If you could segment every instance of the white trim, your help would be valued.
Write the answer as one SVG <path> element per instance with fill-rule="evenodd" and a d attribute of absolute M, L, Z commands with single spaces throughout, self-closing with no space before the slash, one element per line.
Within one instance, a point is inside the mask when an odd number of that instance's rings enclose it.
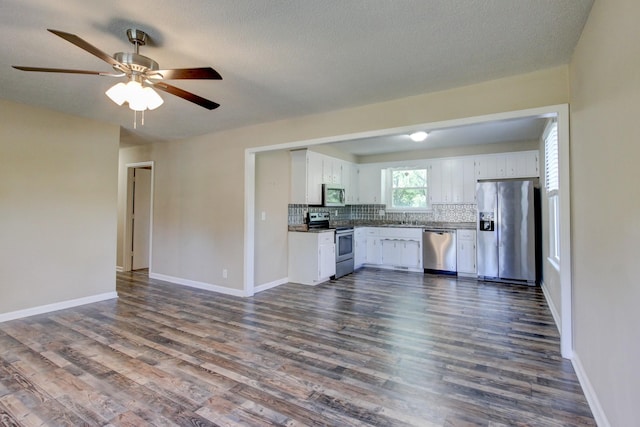
<path fill-rule="evenodd" d="M 122 266 L 116 266 L 116 272 L 122 272 L 124 271 Z"/>
<path fill-rule="evenodd" d="M 561 318 L 547 288 L 543 280 L 540 285 L 544 296 L 553 318 L 558 331 L 561 335 Z"/>
<path fill-rule="evenodd" d="M 281 285 L 289 282 L 288 277 L 284 277 L 286 278 L 279 279 L 271 282 L 256 286 L 254 289 L 255 293 L 261 292 Z"/>
<path fill-rule="evenodd" d="M 609 427 L 611 426 L 602 407 L 593 387 L 588 378 L 578 355 L 574 353 L 572 360 L 572 364 L 577 377 L 581 386 L 597 425 L 600 427 Z"/>
<path fill-rule="evenodd" d="M 130 252 L 129 247 L 132 237 L 129 225 L 131 220 L 131 215 L 129 211 L 129 206 L 131 202 L 130 197 L 132 197 L 131 188 L 132 183 L 130 177 L 130 170 L 135 168 L 150 167 L 151 169 L 150 207 L 149 228 L 149 271 L 152 272 L 153 228 L 153 217 L 154 195 L 154 176 L 155 170 L 154 161 L 145 161 L 125 164 L 126 186 L 126 192 L 124 204 L 123 240 L 122 245 L 123 263 L 120 271 L 131 271 L 131 257 L 126 255 Z"/>
<path fill-rule="evenodd" d="M 561 296 L 561 355 L 565 358 L 571 359 L 573 354 L 572 273 L 571 239 L 570 184 L 570 170 L 569 107 L 566 103 L 558 107 L 558 144 L 559 182 L 560 224 L 560 254 L 559 265 Z"/>
<path fill-rule="evenodd" d="M 114 291 L 65 301 L 30 308 L 6 313 L 0 314 L 0 323 L 8 321 L 56 311 L 107 300 L 111 299 L 118 298 L 118 294 Z"/>
<path fill-rule="evenodd" d="M 253 296 L 255 292 L 255 196 L 255 153 L 249 150 L 245 150 L 245 188 L 244 231 L 244 279 L 243 288 L 245 296 Z"/>
<path fill-rule="evenodd" d="M 245 291 L 253 288 L 254 274 L 254 256 L 255 240 L 253 220 L 255 219 L 255 161 L 250 161 L 251 156 L 256 153 L 276 150 L 302 148 L 310 146 L 347 140 L 390 135 L 401 133 L 410 133 L 417 130 L 427 131 L 439 128 L 450 127 L 501 120 L 534 116 L 551 118 L 557 116 L 558 126 L 560 188 L 561 199 L 560 204 L 561 229 L 560 250 L 562 255 L 560 272 L 561 292 L 561 353 L 564 358 L 571 358 L 573 349 L 572 326 L 572 274 L 571 270 L 570 225 L 569 122 L 569 104 L 558 104 L 549 106 L 435 122 L 419 123 L 401 127 L 375 130 L 303 140 L 245 149 L 245 230 L 244 242 L 245 248 L 244 281 Z"/>
<path fill-rule="evenodd" d="M 160 280 L 184 286 L 205 290 L 233 296 L 243 297 L 247 295 L 242 290 L 234 289 L 222 286 L 177 277 L 156 273 L 149 273 L 149 278 Z"/>
<path fill-rule="evenodd" d="M 550 265 L 559 273 L 560 272 L 560 268 L 559 259 L 555 257 L 547 257 L 547 260 Z"/>

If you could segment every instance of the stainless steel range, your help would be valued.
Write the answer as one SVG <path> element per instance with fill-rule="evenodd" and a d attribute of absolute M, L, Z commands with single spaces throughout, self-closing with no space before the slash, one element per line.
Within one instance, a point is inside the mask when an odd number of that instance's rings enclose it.
<path fill-rule="evenodd" d="M 335 235 L 336 251 L 336 270 L 335 279 L 349 274 L 354 271 L 354 232 L 353 227 L 337 227 Z"/>
<path fill-rule="evenodd" d="M 354 234 L 353 227 L 347 226 L 335 227 L 336 264 L 336 273 L 334 277 L 338 278 L 354 272 Z M 309 230 L 330 229 L 330 216 L 329 212 L 310 212 L 307 216 L 307 222 Z"/>

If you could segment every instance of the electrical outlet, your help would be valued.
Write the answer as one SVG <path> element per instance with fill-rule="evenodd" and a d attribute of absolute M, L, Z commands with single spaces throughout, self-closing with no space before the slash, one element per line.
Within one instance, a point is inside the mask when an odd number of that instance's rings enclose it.
<path fill-rule="evenodd" d="M 222 272 L 223 279 L 224 277 L 225 279 L 228 278 L 228 271 L 227 269 L 223 269 Z"/>
<path fill-rule="evenodd" d="M 266 220 L 266 213 L 267 212 L 263 211 L 261 213 L 261 220 L 264 221 Z"/>

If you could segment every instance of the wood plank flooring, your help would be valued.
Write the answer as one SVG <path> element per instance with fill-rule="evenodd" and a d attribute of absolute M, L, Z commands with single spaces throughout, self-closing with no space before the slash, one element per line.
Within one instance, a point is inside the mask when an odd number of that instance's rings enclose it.
<path fill-rule="evenodd" d="M 260 426 L 265 425 L 308 426 L 586 426 L 595 424 L 570 362 L 560 358 L 558 334 L 540 288 L 363 268 L 351 275 L 314 287 L 288 284 L 260 293 L 252 298 L 238 298 L 164 283 L 133 272 L 117 274 L 117 299 L 0 324 L 0 426 L 69 425 L 137 426 L 142 425 Z"/>

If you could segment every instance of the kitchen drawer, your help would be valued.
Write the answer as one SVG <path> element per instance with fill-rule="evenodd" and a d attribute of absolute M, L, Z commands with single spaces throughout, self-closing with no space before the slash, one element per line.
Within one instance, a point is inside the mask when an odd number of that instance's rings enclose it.
<path fill-rule="evenodd" d="M 397 239 L 404 239 L 422 241 L 422 228 L 397 228 L 389 227 L 387 228 L 380 228 L 379 231 L 380 236 Z"/>
<path fill-rule="evenodd" d="M 458 229 L 457 232 L 457 239 L 460 240 L 470 240 L 475 241 L 476 236 L 475 231 L 475 230 L 462 229 Z"/>
<path fill-rule="evenodd" d="M 378 228 L 368 227 L 364 229 L 365 231 L 365 235 L 368 236 L 379 236 L 379 230 Z"/>

